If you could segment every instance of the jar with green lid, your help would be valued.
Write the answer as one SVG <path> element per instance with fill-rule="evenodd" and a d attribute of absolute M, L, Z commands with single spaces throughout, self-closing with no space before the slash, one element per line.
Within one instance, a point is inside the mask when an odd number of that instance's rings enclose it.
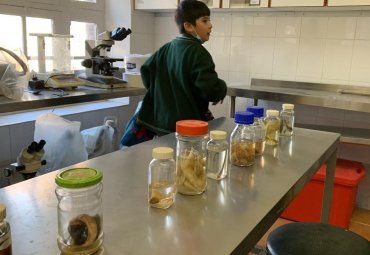
<path fill-rule="evenodd" d="M 195 120 L 182 120 L 176 122 L 176 136 L 177 140 L 176 151 L 176 163 L 177 185 L 177 191 L 182 194 L 189 195 L 195 195 L 203 193 L 205 191 L 207 183 L 206 168 L 206 146 L 208 130 L 208 123 L 203 121 Z"/>
<path fill-rule="evenodd" d="M 56 176 L 55 181 L 57 185 L 55 192 L 58 200 L 58 233 L 57 240 L 58 246 L 63 254 L 92 254 L 99 250 L 102 245 L 103 239 L 103 230 L 102 226 L 103 222 L 102 197 L 102 172 L 98 170 L 90 168 L 74 168 L 62 171 Z"/>
<path fill-rule="evenodd" d="M 152 150 L 152 159 L 149 165 L 148 174 L 148 188 L 149 196 L 148 201 L 150 206 L 155 208 L 166 209 L 170 207 L 174 203 L 175 199 L 176 189 L 176 165 L 175 161 L 173 157 L 174 152 L 172 148 L 168 147 L 157 147 Z"/>

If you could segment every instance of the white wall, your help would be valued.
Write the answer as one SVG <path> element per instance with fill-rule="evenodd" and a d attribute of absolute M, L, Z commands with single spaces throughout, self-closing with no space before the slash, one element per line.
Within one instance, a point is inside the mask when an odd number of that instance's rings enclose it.
<path fill-rule="evenodd" d="M 111 30 L 120 27 L 130 28 L 132 32 L 126 39 L 121 42 L 116 42 L 115 46 L 113 46 L 109 56 L 114 57 L 121 58 L 128 54 L 146 54 L 154 51 L 154 13 L 150 12 L 134 11 L 134 0 L 106 0 L 105 8 L 106 18 L 106 30 Z"/>
<path fill-rule="evenodd" d="M 106 0 L 105 9 L 105 22 L 106 30 L 111 31 L 119 27 L 123 27 L 127 29 L 131 27 L 131 1 L 125 0 L 127 1 L 117 0 Z M 116 44 L 111 48 L 111 52 L 107 55 L 118 58 L 122 58 L 129 53 L 130 45 L 130 40 L 131 34 L 122 41 L 118 41 L 114 43 Z M 115 62 L 115 66 L 121 67 L 124 65 L 123 62 Z"/>
<path fill-rule="evenodd" d="M 370 11 L 353 11 L 339 12 L 215 12 L 211 15 L 213 29 L 210 41 L 204 45 L 211 52 L 220 75 L 230 82 L 248 82 L 251 77 L 260 78 L 304 81 L 356 85 L 370 86 L 370 59 L 366 57 L 370 55 Z M 171 38 L 177 33 L 173 20 L 173 13 L 162 13 L 155 16 L 155 45 L 156 49 Z"/>

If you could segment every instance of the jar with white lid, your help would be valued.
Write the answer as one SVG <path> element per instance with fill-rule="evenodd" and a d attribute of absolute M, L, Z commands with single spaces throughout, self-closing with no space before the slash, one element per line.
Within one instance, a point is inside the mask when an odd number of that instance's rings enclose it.
<path fill-rule="evenodd" d="M 280 118 L 281 122 L 280 129 L 280 135 L 285 136 L 291 136 L 293 135 L 294 123 L 294 117 L 295 119 L 294 112 L 294 104 L 283 104 L 282 106 L 282 110 L 280 113 Z"/>
<path fill-rule="evenodd" d="M 177 140 L 176 151 L 176 163 L 177 185 L 177 191 L 182 194 L 189 195 L 195 195 L 203 193 L 205 191 L 207 183 L 206 168 L 206 146 L 208 130 L 208 123 L 203 121 L 195 120 L 182 120 L 176 122 L 176 136 Z"/>
<path fill-rule="evenodd" d="M 103 221 L 102 198 L 102 172 L 96 169 L 88 168 L 75 168 L 62 171 L 56 176 L 55 181 L 57 185 L 55 192 L 58 200 L 58 231 L 57 242 L 62 254 L 92 254 L 98 251 L 102 245 L 103 241 Z"/>
<path fill-rule="evenodd" d="M 264 108 L 259 106 L 248 106 L 247 109 L 248 112 L 252 112 L 254 115 L 254 120 L 253 127 L 255 131 L 255 141 L 256 143 L 255 148 L 256 156 L 258 156 L 263 155 L 265 148 L 265 144 L 266 130 L 265 128 L 263 118 L 264 120 Z"/>
<path fill-rule="evenodd" d="M 227 137 L 227 132 L 220 130 L 214 130 L 210 132 L 210 139 L 207 144 L 207 161 L 206 165 L 207 177 L 216 180 L 220 180 L 226 177 L 228 172 L 228 160 L 229 162 L 228 149 L 229 145 L 226 139 Z"/>
<path fill-rule="evenodd" d="M 176 165 L 175 161 L 173 157 L 174 152 L 172 148 L 168 147 L 157 147 L 152 150 L 152 156 L 153 158 L 149 165 L 148 172 L 148 190 L 149 194 L 148 201 L 150 206 L 155 208 L 166 209 L 170 207 L 174 203 L 175 199 L 176 189 Z"/>
<path fill-rule="evenodd" d="M 276 146 L 279 142 L 280 128 L 280 124 L 279 111 L 275 110 L 267 110 L 266 112 L 266 116 L 264 119 L 264 123 L 266 130 L 266 144 Z"/>
<path fill-rule="evenodd" d="M 250 166 L 254 164 L 255 160 L 255 139 L 254 130 L 252 126 L 254 121 L 254 117 L 253 113 L 249 112 L 236 112 L 234 122 L 235 120 L 236 125 L 230 136 L 230 161 L 233 165 L 240 166 Z"/>

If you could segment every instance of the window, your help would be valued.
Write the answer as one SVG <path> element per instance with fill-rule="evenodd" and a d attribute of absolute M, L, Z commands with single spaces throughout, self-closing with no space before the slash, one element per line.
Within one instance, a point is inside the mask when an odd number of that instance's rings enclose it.
<path fill-rule="evenodd" d="M 41 18 L 27 17 L 26 20 L 27 42 L 27 54 L 29 58 L 29 64 L 30 70 L 37 72 L 39 71 L 38 65 L 37 36 L 31 36 L 30 33 L 53 33 L 53 20 L 49 19 Z M 45 56 L 46 62 L 45 66 L 47 71 L 51 71 L 53 69 L 52 52 L 52 46 L 51 48 L 52 43 L 50 37 L 45 37 Z"/>
<path fill-rule="evenodd" d="M 72 69 L 75 70 L 80 70 L 85 68 L 81 65 L 81 61 L 86 58 L 85 57 L 85 40 L 94 40 L 96 39 L 96 35 L 97 25 L 93 23 L 80 22 L 72 21 L 71 23 L 70 30 L 70 34 L 74 36 L 71 40 L 71 55 L 73 59 L 72 60 Z"/>
<path fill-rule="evenodd" d="M 24 0 L 15 0 L 11 1 L 5 1 L 5 5 L 1 4 L 0 19 L 0 46 L 13 51 L 22 52 L 27 56 L 28 64 L 31 70 L 38 72 L 44 70 L 48 72 L 55 70 L 56 72 L 60 62 L 64 68 L 69 66 L 70 70 L 83 70 L 81 62 L 85 57 L 85 40 L 92 40 L 93 45 L 96 38 L 98 25 L 104 28 L 104 0 L 67 0 L 70 2 L 65 4 L 59 4 L 60 0 L 43 0 L 32 2 L 28 8 L 28 1 Z M 44 37 L 45 61 L 43 57 L 38 55 L 38 36 L 29 34 L 57 34 L 56 36 L 50 37 L 49 35 Z M 74 38 L 67 38 L 63 43 L 63 51 L 59 49 L 53 52 L 54 42 L 57 41 L 59 46 L 60 33 L 64 36 L 72 35 Z M 43 61 L 39 62 L 40 56 Z M 50 2 L 50 6 L 45 5 Z M 68 48 L 68 52 L 64 50 Z M 72 21 L 73 19 L 78 21 Z"/>
<path fill-rule="evenodd" d="M 0 46 L 10 50 L 16 50 L 20 49 L 24 51 L 23 43 L 22 30 L 22 17 L 20 16 L 8 15 L 0 14 L 0 24 L 4 24 L 0 26 Z"/>

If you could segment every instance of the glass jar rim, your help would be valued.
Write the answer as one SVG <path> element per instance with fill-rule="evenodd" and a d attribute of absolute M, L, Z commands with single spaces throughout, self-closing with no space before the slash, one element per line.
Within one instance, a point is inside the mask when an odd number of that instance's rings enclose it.
<path fill-rule="evenodd" d="M 102 172 L 99 170 L 92 168 L 70 168 L 72 169 L 67 169 L 58 173 L 56 177 L 55 178 L 55 182 L 58 186 L 68 188 L 80 188 L 85 187 L 92 186 L 98 183 L 102 180 L 103 176 Z"/>

